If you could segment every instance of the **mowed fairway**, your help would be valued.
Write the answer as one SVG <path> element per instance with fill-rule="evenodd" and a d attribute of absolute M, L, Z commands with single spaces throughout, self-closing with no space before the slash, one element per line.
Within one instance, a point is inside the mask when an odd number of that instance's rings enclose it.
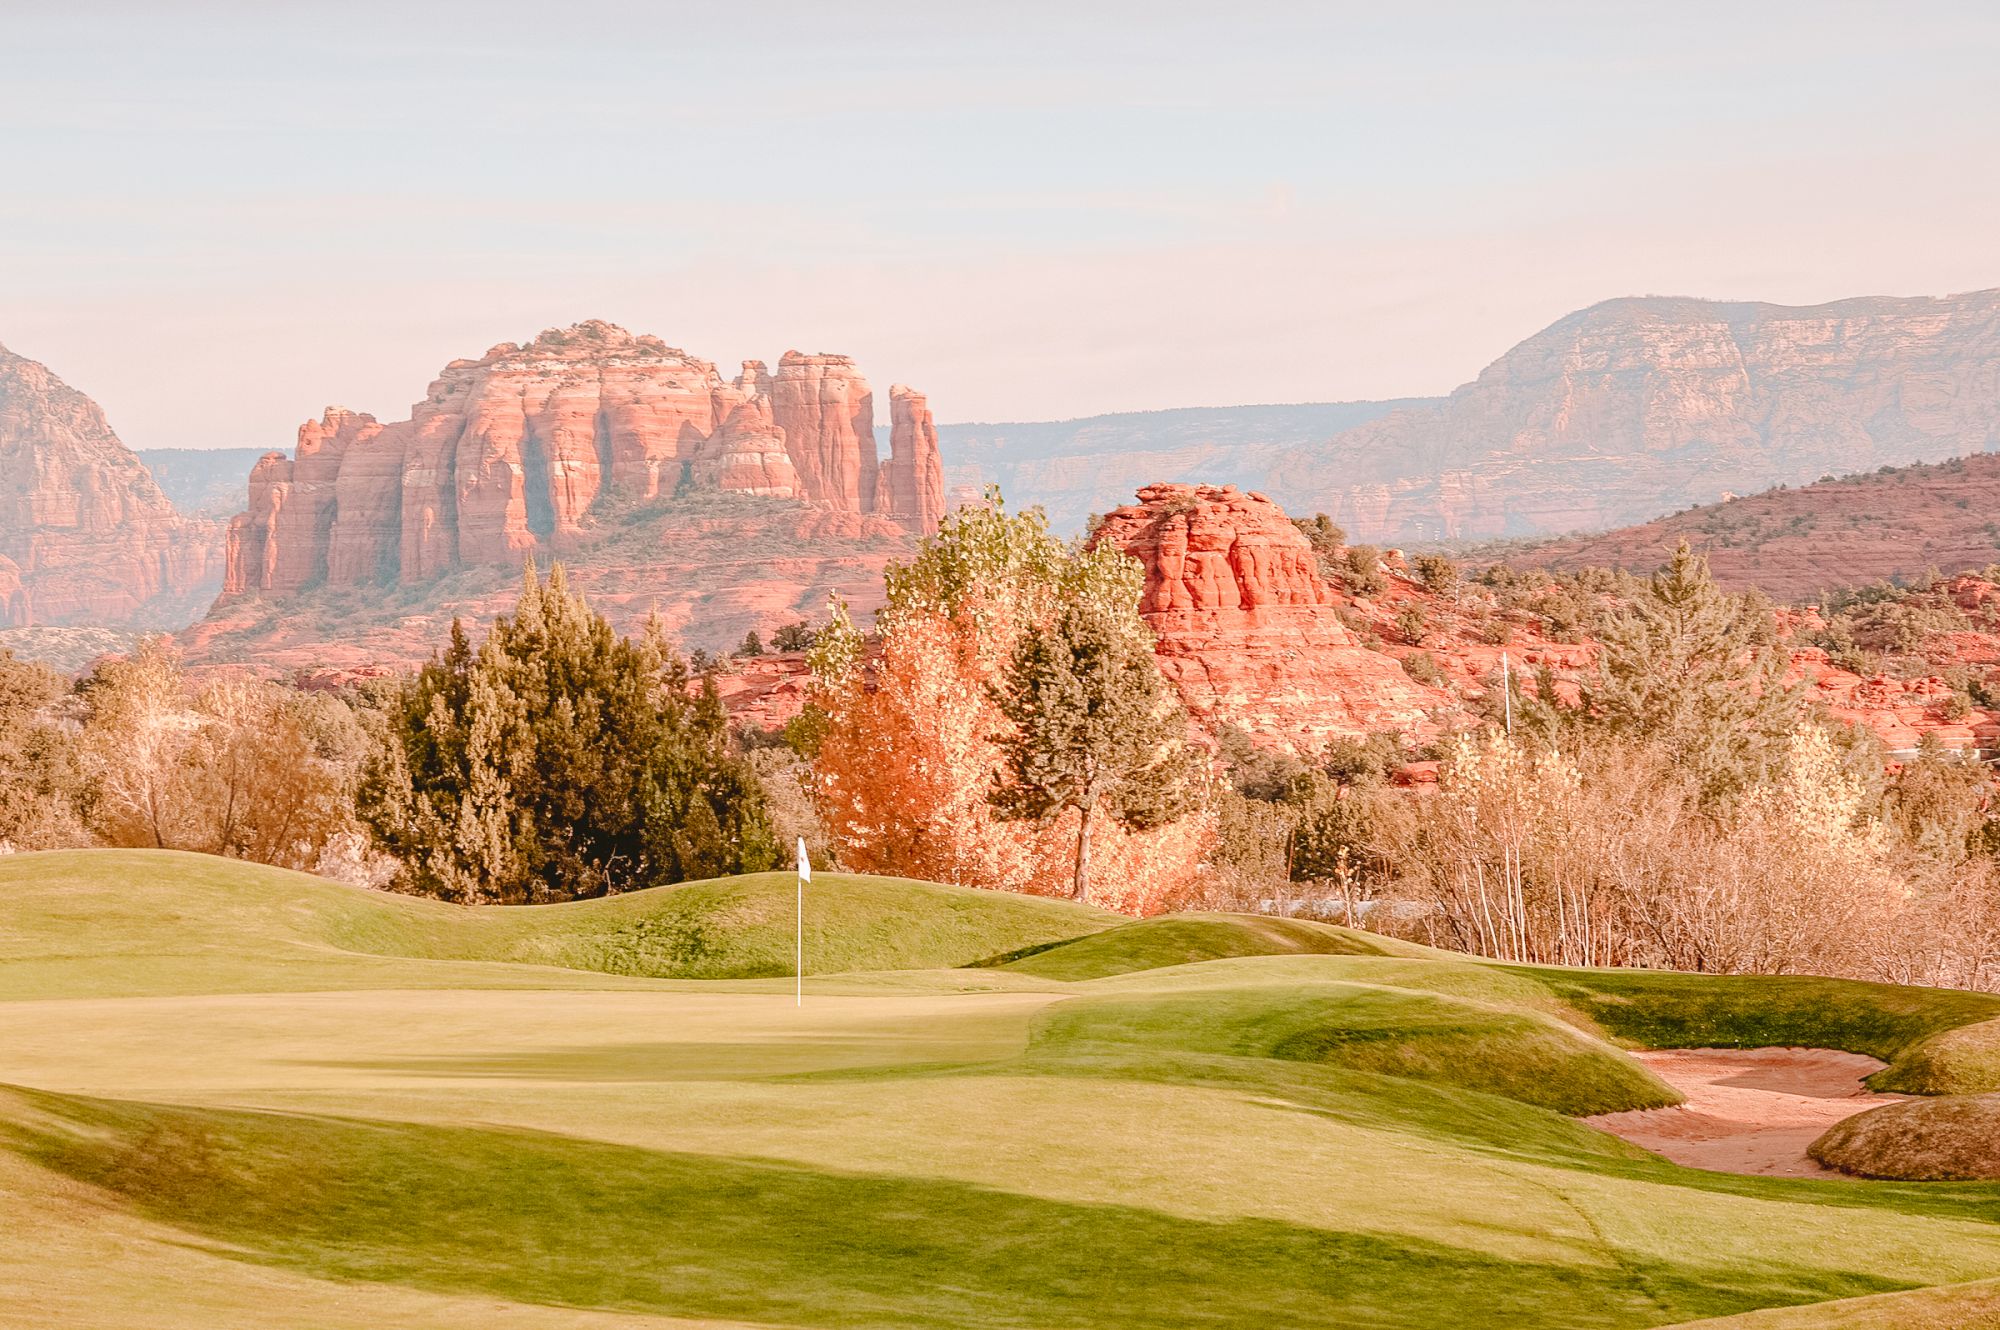
<path fill-rule="evenodd" d="M 1258 1327 L 1642 1327 L 1729 1317 L 1739 1326 L 1992 1325 L 2000 1281 L 2000 1186 L 1742 1178 L 1675 1168 L 1572 1118 L 1674 1101 L 1623 1045 L 1790 1043 L 1849 1048 L 1891 1063 L 1880 1079 L 1906 1091 L 2000 1089 L 2000 998 L 1815 980 L 1738 980 L 1495 966 L 1319 925 L 1212 914 L 1130 923 L 1080 907 L 918 883 L 823 875 L 810 891 L 807 1004 L 794 1007 L 789 969 L 791 881 L 775 874 L 562 906 L 480 911 L 372 894 L 255 866 L 175 854 L 84 852 L 0 857 L 0 1325 L 80 1327 Z"/>

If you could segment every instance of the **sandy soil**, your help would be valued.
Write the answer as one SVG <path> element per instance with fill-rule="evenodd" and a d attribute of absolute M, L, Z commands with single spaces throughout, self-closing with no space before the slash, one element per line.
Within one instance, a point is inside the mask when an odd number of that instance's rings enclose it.
<path fill-rule="evenodd" d="M 1860 1081 L 1886 1064 L 1865 1056 L 1827 1049 L 1766 1048 L 1741 1050 L 1703 1049 L 1638 1052 L 1633 1055 L 1688 1098 L 1683 1106 L 1600 1115 L 1583 1120 L 1682 1165 L 1715 1171 L 1786 1177 L 1841 1177 L 1807 1157 L 1806 1148 L 1834 1123 L 1905 1096 L 1869 1093 Z"/>

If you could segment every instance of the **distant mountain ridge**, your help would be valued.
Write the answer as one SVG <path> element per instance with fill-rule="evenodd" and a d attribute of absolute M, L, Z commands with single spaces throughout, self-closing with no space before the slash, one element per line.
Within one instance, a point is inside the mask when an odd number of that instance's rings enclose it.
<path fill-rule="evenodd" d="M 1233 484 L 1245 489 L 1263 489 L 1277 460 L 1289 449 L 1318 441 L 1396 410 L 1433 405 L 1442 398 L 1378 401 L 1199 407 L 1113 413 L 1062 421 L 939 424 L 938 434 L 947 485 L 961 490 L 996 483 L 1013 506 L 1042 505 L 1058 532 L 1080 532 L 1090 514 L 1109 511 L 1145 485 L 1166 482 Z"/>
<path fill-rule="evenodd" d="M 1864 297 L 1810 307 L 1653 297 L 1610 300 L 1566 317 L 1512 349 L 1440 403 L 1391 413 L 1279 457 L 1266 486 L 1294 510 L 1329 512 L 1357 538 L 1378 541 L 1505 537 L 1622 527 L 1681 507 L 1838 473 L 1933 461 L 2000 448 L 2000 289 L 1936 298 Z"/>
<path fill-rule="evenodd" d="M 136 449 L 135 454 L 151 473 L 160 489 L 182 514 L 226 519 L 243 508 L 246 480 L 253 466 L 270 449 L 239 447 L 207 449 L 191 448 Z"/>
<path fill-rule="evenodd" d="M 198 616 L 219 585 L 222 559 L 222 526 L 179 515 L 143 463 L 115 434 L 97 403 L 37 362 L 0 347 L 0 629 L 52 626 L 178 627 Z"/>
<path fill-rule="evenodd" d="M 1706 555 L 1719 582 L 1737 589 L 1756 587 L 1783 601 L 1811 600 L 1823 592 L 1873 582 L 1913 582 L 1932 569 L 1952 574 L 2000 564 L 2000 453 L 1985 454 L 1823 480 L 1809 485 L 1774 489 L 1604 533 L 1561 538 L 1505 553 L 1505 563 L 1567 571 L 1592 565 L 1651 571 L 1683 540 Z"/>

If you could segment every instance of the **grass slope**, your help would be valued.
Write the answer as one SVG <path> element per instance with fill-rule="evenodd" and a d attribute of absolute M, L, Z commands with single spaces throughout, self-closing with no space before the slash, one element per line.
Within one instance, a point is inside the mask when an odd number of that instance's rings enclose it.
<path fill-rule="evenodd" d="M 987 962 L 1015 972 L 1071 982 L 1211 960 L 1252 956 L 1308 954 L 1335 955 L 1394 955 L 1419 953 L 1424 950 L 1384 937 L 1307 920 L 1231 914 L 1188 913 L 1128 922 L 1101 932 L 1001 956 Z"/>
<path fill-rule="evenodd" d="M 146 1330 L 379 1326 L 1094 1327 L 1653 1327 L 1753 1314 L 1744 1324 L 1969 1325 L 2000 1275 L 2000 1185 L 1787 1180 L 1698 1173 L 1657 1159 L 1558 1112 L 1660 1102 L 1662 1087 L 1611 1043 L 1814 1035 L 1912 1050 L 1991 1018 L 1966 996 L 1862 985 L 1833 994 L 1863 1012 L 1829 1016 L 1808 984 L 1504 967 L 1318 927 L 1210 915 L 1119 926 L 1065 904 L 863 879 L 826 886 L 820 947 L 843 963 L 935 966 L 822 979 L 795 1008 L 787 984 L 694 981 L 645 974 L 756 973 L 786 941 L 783 883 L 738 880 L 535 911 L 459 911 L 186 856 L 102 853 L 0 860 L 0 1084 L 0 1176 L 0 1210 L 22 1240 L 0 1244 L 0 1325 L 107 1324 Z M 994 968 L 953 968 L 1052 944 Z"/>
<path fill-rule="evenodd" d="M 0 856 L 0 997 L 251 991 L 379 984 L 435 972 L 393 962 L 415 960 L 551 966 L 611 975 L 703 979 L 790 976 L 793 966 L 794 878 L 776 873 L 652 889 L 604 899 L 534 907 L 466 907 L 357 889 L 310 876 L 202 855 L 139 851 L 75 851 Z M 807 897 L 809 973 L 960 966 L 1000 951 L 1067 939 L 1114 924 L 1120 917 L 1063 902 L 902 880 L 822 873 Z M 496 985 L 545 982 L 547 977 L 486 969 L 479 978 Z"/>

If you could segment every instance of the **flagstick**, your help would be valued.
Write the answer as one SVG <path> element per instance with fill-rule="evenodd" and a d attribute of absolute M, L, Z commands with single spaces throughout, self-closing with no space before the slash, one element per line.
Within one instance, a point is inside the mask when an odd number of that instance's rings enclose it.
<path fill-rule="evenodd" d="M 810 875 L 810 863 L 804 839 L 800 837 L 797 843 L 797 893 L 795 913 L 795 1007 L 802 1007 L 803 989 L 803 892 Z"/>

